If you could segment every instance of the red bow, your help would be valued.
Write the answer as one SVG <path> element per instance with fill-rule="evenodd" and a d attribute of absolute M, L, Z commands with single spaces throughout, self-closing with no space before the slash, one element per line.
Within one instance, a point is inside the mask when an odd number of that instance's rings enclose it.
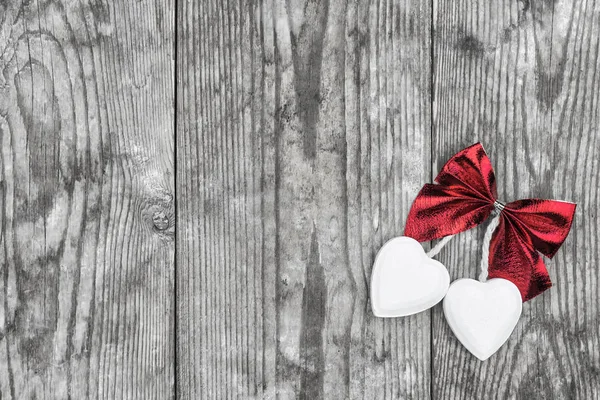
<path fill-rule="evenodd" d="M 445 164 L 435 180 L 439 184 L 426 184 L 418 194 L 411 208 L 405 227 L 405 235 L 413 238 L 420 242 L 429 241 L 470 229 L 486 220 L 497 207 L 500 211 L 499 224 L 492 237 L 490 245 L 488 274 L 490 278 L 503 278 L 511 281 L 519 288 L 524 302 L 531 299 L 552 286 L 546 267 L 538 251 L 551 259 L 562 244 L 570 230 L 576 205 L 572 203 L 552 200 L 533 199 L 519 200 L 503 205 L 497 201 L 497 193 L 495 175 L 490 161 L 481 144 L 477 143 L 457 153 Z"/>

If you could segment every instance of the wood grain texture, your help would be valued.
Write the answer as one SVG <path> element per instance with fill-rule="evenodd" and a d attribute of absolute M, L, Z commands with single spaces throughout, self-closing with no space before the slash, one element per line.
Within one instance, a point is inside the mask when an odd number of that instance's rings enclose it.
<path fill-rule="evenodd" d="M 375 253 L 385 240 L 402 233 L 406 213 L 421 184 L 430 177 L 430 6 L 421 2 L 299 1 L 179 1 L 177 74 L 178 90 L 177 276 L 178 354 L 177 390 L 180 398 L 366 398 L 429 398 L 430 325 L 428 312 L 405 319 L 375 319 L 368 303 L 368 283 Z"/>
<path fill-rule="evenodd" d="M 173 275 L 174 271 L 173 154 L 173 4 L 166 3 L 83 1 L 7 1 L 0 1 L 0 182 L 1 186 L 0 293 L 0 399 L 164 399 L 173 397 Z"/>
<path fill-rule="evenodd" d="M 599 246 L 600 2 L 596 0 L 505 1 L 279 0 L 183 0 L 164 2 L 81 0 L 0 1 L 0 399 L 223 399 L 238 398 L 375 399 L 600 398 Z M 402 319 L 374 319 L 369 304 L 369 280 L 375 253 L 385 241 L 402 233 L 407 212 L 416 193 L 454 152 L 482 140 L 496 169 L 501 200 L 545 196 L 579 203 L 571 234 L 555 258 L 547 262 L 555 287 L 524 305 L 523 317 L 506 345 L 486 363 L 479 362 L 464 349 L 449 330 L 440 308 Z M 484 226 L 458 235 L 438 257 L 454 277 L 477 277 Z"/>
<path fill-rule="evenodd" d="M 500 200 L 506 201 L 534 197 L 561 199 L 578 203 L 574 225 L 565 243 L 553 260 L 545 260 L 555 287 L 524 304 L 523 314 L 515 331 L 500 351 L 483 364 L 471 356 L 451 333 L 439 308 L 434 313 L 433 398 L 591 399 L 600 397 L 600 340 L 598 312 L 600 282 L 597 265 L 600 259 L 598 236 L 600 129 L 599 111 L 600 67 L 599 57 L 600 5 L 599 1 L 519 1 L 481 2 L 436 0 L 434 7 L 435 57 L 434 80 L 434 137 L 435 171 L 456 151 L 479 140 L 483 142 L 496 170 Z M 459 235 L 442 254 L 441 259 L 448 267 L 453 278 L 466 277 L 476 278 L 484 226 Z"/>

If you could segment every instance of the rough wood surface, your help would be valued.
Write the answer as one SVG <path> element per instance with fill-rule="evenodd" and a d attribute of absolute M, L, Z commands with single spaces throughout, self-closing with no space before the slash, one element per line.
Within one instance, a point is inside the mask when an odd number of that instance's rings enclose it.
<path fill-rule="evenodd" d="M 516 1 L 482 2 L 437 0 L 434 7 L 435 45 L 434 139 L 435 171 L 455 151 L 478 140 L 483 141 L 496 170 L 500 198 L 506 201 L 532 197 L 560 199 L 578 203 L 574 226 L 564 245 L 553 260 L 546 260 L 554 285 L 549 291 L 524 304 L 523 313 L 515 331 L 499 352 L 483 363 L 473 358 L 451 333 L 439 308 L 435 310 L 433 321 L 433 398 L 600 399 L 599 273 L 600 249 L 598 245 L 599 224 L 600 90 L 600 1 Z M 481 242 L 485 226 L 458 236 L 442 254 L 441 259 L 449 268 L 452 277 L 477 277 Z"/>
<path fill-rule="evenodd" d="M 600 398 L 599 244 L 600 115 L 600 4 L 599 0 L 490 1 L 444 0 L 206 0 L 200 1 L 0 0 L 0 399 L 225 399 L 236 398 L 377 399 Z M 460 345 L 445 322 L 440 308 L 403 319 L 374 319 L 367 297 L 374 254 L 385 241 L 402 233 L 407 212 L 421 185 L 431 180 L 449 155 L 478 140 L 483 142 L 496 169 L 500 198 L 505 201 L 536 196 L 574 201 L 579 204 L 572 232 L 556 257 L 547 262 L 555 287 L 524 305 L 523 317 L 506 345 L 487 362 L 479 362 Z M 454 277 L 476 277 L 485 226 L 458 235 L 439 255 Z"/>
<path fill-rule="evenodd" d="M 178 357 L 177 387 L 181 399 L 212 398 L 427 398 L 429 393 L 430 326 L 428 312 L 405 319 L 374 319 L 368 304 L 368 285 L 374 253 L 386 240 L 402 232 L 407 211 L 421 184 L 430 177 L 430 5 L 419 1 L 397 2 L 292 1 L 258 2 L 180 1 L 177 70 L 179 93 L 177 157 Z"/>
<path fill-rule="evenodd" d="M 12 0 L 0 1 L 0 202 L 0 399 L 164 399 L 174 397 L 173 275 L 174 271 L 173 154 L 173 4 L 133 2 Z"/>

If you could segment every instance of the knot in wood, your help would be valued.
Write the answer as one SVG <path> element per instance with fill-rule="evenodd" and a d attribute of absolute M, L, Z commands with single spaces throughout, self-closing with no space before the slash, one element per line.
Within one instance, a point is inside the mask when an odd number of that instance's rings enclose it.
<path fill-rule="evenodd" d="M 163 231 L 169 228 L 169 220 L 165 212 L 161 211 L 156 211 L 153 216 L 153 223 L 155 228 L 160 231 Z"/>

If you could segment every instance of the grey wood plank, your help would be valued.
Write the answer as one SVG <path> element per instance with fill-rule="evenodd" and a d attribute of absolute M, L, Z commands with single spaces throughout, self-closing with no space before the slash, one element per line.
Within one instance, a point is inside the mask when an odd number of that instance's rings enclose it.
<path fill-rule="evenodd" d="M 182 1 L 178 2 L 177 201 L 177 333 L 177 390 L 180 398 L 429 398 L 430 385 L 430 328 L 428 312 L 404 319 L 375 319 L 368 303 L 368 283 L 375 253 L 385 240 L 402 233 L 407 211 L 420 186 L 430 177 L 430 35 L 431 7 L 423 2 L 295 1 Z"/>
<path fill-rule="evenodd" d="M 546 262 L 555 287 L 524 304 L 523 314 L 514 333 L 498 353 L 485 362 L 480 362 L 468 353 L 451 333 L 439 307 L 434 314 L 433 398 L 465 398 L 590 399 L 600 397 L 600 340 L 598 313 L 599 263 L 598 231 L 599 127 L 599 41 L 598 1 L 501 2 L 481 2 L 436 0 L 434 5 L 435 59 L 434 143 L 435 171 L 456 151 L 479 140 L 483 142 L 495 166 L 500 199 L 506 201 L 534 197 L 561 199 L 579 203 L 572 232 L 555 258 Z M 461 234 L 442 252 L 441 259 L 449 268 L 452 278 L 465 277 L 476 278 L 485 226 Z"/>
<path fill-rule="evenodd" d="M 83 1 L 0 1 L 0 180 L 1 186 L 0 289 L 0 399 L 164 399 L 173 397 L 173 305 L 174 244 L 173 113 L 173 5 L 169 2 L 158 3 Z"/>

